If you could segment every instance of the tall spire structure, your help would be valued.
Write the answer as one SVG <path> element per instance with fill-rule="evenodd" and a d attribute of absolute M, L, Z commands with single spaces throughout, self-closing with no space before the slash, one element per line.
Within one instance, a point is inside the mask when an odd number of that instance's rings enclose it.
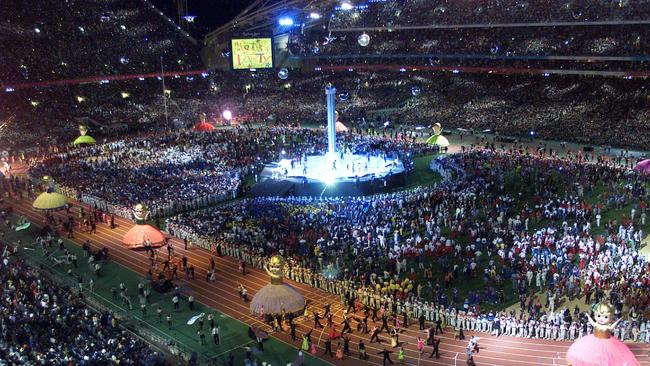
<path fill-rule="evenodd" d="M 336 109 L 335 111 L 336 103 L 336 88 L 330 85 L 326 87 L 327 107 L 327 125 L 328 147 L 328 155 L 334 156 L 336 149 Z"/>

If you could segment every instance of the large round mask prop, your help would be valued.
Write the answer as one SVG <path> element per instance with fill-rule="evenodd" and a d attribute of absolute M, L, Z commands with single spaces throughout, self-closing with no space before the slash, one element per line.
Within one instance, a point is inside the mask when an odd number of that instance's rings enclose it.
<path fill-rule="evenodd" d="M 270 260 L 267 266 L 267 272 L 273 281 L 282 280 L 283 275 L 283 271 L 285 263 L 282 257 L 275 255 Z"/>
<path fill-rule="evenodd" d="M 135 205 L 133 210 L 133 214 L 136 220 L 139 221 L 145 221 L 147 220 L 149 215 L 149 211 L 147 206 L 141 203 Z"/>
<path fill-rule="evenodd" d="M 442 131 L 442 128 L 440 123 L 435 123 L 432 128 L 434 132 L 435 135 L 441 135 Z"/>

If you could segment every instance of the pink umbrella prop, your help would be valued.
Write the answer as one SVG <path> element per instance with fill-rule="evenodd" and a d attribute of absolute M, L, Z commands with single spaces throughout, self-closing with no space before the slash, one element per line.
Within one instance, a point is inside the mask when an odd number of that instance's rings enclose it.
<path fill-rule="evenodd" d="M 638 366 L 639 363 L 633 353 L 631 352 L 626 344 L 614 337 L 604 338 L 597 338 L 594 334 L 590 334 L 579 339 L 574 342 L 569 349 L 566 357 L 569 365 L 574 366 Z"/>
<path fill-rule="evenodd" d="M 650 173 L 650 159 L 646 159 L 637 163 L 634 169 L 640 171 L 647 173 Z"/>
<path fill-rule="evenodd" d="M 132 249 L 144 247 L 145 241 L 150 241 L 153 248 L 154 247 L 159 247 L 163 245 L 166 239 L 164 234 L 156 228 L 147 224 L 135 224 L 124 236 L 122 242 L 128 248 Z"/>

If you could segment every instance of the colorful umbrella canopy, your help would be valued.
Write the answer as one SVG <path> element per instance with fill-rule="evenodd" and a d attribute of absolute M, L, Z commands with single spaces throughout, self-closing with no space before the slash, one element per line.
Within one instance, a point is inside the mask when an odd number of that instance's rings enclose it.
<path fill-rule="evenodd" d="M 87 144 L 91 145 L 96 143 L 96 140 L 90 136 L 86 135 L 81 135 L 83 136 L 79 136 L 73 143 L 74 145 Z"/>
<path fill-rule="evenodd" d="M 163 245 L 166 239 L 164 234 L 156 228 L 147 224 L 142 225 L 136 224 L 125 234 L 122 241 L 124 245 L 131 249 L 143 247 L 146 241 L 150 241 L 153 247 L 158 247 Z"/>
<path fill-rule="evenodd" d="M 194 131 L 205 132 L 213 131 L 215 128 L 213 125 L 207 122 L 202 121 L 202 122 L 197 123 L 194 127 Z"/>
<path fill-rule="evenodd" d="M 344 132 L 348 132 L 349 130 L 342 122 L 338 122 L 338 120 L 335 125 L 335 129 L 337 133 Z"/>
<path fill-rule="evenodd" d="M 65 208 L 67 204 L 67 199 L 64 195 L 57 192 L 51 191 L 49 190 L 40 194 L 35 200 L 32 205 L 34 209 L 44 211 L 57 210 Z"/>
<path fill-rule="evenodd" d="M 433 145 L 437 145 L 441 147 L 446 147 L 450 146 L 450 144 L 447 138 L 441 135 L 433 135 L 426 140 L 426 142 Z"/>
<path fill-rule="evenodd" d="M 646 159 L 639 162 L 635 165 L 634 169 L 640 171 L 647 173 L 650 173 L 650 159 Z"/>

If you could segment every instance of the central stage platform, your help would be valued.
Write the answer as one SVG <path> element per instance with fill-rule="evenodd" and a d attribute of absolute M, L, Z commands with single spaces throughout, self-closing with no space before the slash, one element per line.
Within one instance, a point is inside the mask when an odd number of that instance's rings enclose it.
<path fill-rule="evenodd" d="M 260 175 L 258 184 L 250 191 L 253 196 L 354 196 L 374 194 L 388 191 L 401 187 L 405 184 L 405 167 L 401 161 L 382 156 L 346 154 L 338 154 L 334 156 L 330 154 L 307 156 L 301 159 L 284 159 L 278 162 L 267 164 Z"/>

